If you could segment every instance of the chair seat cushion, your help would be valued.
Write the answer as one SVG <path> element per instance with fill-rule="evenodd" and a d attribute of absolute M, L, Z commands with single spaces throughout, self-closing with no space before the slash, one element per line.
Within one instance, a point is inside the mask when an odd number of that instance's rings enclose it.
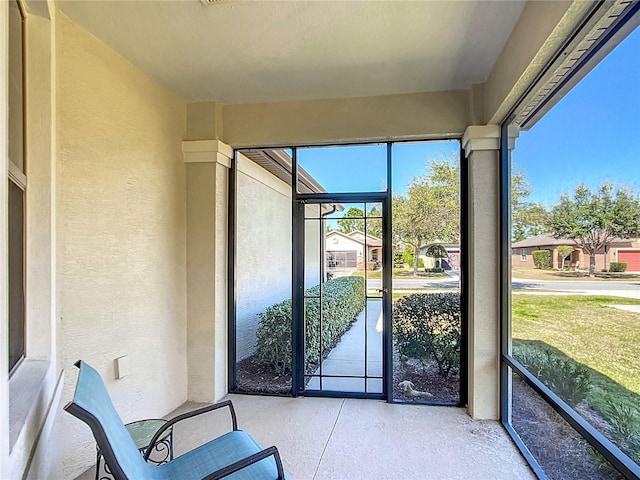
<path fill-rule="evenodd" d="M 179 480 L 190 480 L 201 479 L 215 471 L 231 464 L 263 449 L 249 433 L 238 430 L 230 432 L 207 443 L 179 457 L 168 463 L 153 468 L 156 479 Z M 277 468 L 273 457 L 268 457 L 224 478 L 231 480 L 275 480 L 277 476 Z"/>

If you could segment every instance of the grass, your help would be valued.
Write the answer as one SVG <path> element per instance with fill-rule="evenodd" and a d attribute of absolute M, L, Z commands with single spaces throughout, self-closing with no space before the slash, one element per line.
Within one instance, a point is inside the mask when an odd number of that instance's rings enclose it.
<path fill-rule="evenodd" d="M 627 281 L 640 279 L 640 275 L 631 273 L 606 273 L 596 272 L 596 278 L 590 278 L 587 271 L 554 270 L 545 270 L 528 267 L 512 267 L 512 277 L 520 279 L 547 280 L 565 280 L 590 281 L 596 280 L 619 281 Z"/>
<path fill-rule="evenodd" d="M 512 335 L 514 343 L 520 341 L 531 344 L 544 343 L 592 370 L 593 387 L 587 396 L 588 403 L 602 414 L 605 419 L 609 418 L 607 402 L 613 399 L 627 405 L 640 413 L 640 356 L 637 349 L 640 344 L 640 313 L 624 311 L 606 306 L 611 304 L 640 305 L 640 300 L 608 297 L 562 296 L 537 296 L 524 294 L 512 297 Z"/>
<path fill-rule="evenodd" d="M 393 268 L 393 278 L 410 279 L 440 278 L 448 277 L 448 275 L 444 273 L 428 273 L 419 270 L 417 275 L 413 276 L 413 268 Z M 378 279 L 382 278 L 382 270 L 367 271 L 367 278 L 372 279 Z M 350 275 L 364 277 L 364 271 L 355 271 Z"/>

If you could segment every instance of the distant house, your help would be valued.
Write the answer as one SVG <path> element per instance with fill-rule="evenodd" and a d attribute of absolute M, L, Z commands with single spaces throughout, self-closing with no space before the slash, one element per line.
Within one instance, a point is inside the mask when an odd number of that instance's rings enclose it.
<path fill-rule="evenodd" d="M 425 268 L 433 268 L 437 266 L 436 259 L 433 258 L 426 255 L 427 248 L 435 244 L 439 244 L 443 246 L 448 254 L 447 258 L 442 258 L 440 264 L 441 268 L 448 271 L 456 271 L 460 270 L 460 244 L 449 244 L 436 242 L 421 248 L 419 255 L 423 260 Z"/>
<path fill-rule="evenodd" d="M 560 245 L 574 246 L 574 250 L 565 261 L 565 266 L 587 269 L 589 264 L 589 256 L 579 249 L 571 239 L 557 239 L 547 234 L 543 234 L 512 243 L 512 267 L 534 267 L 532 252 L 536 250 L 547 250 L 551 251 L 552 268 L 561 268 L 561 259 L 557 250 Z M 614 239 L 606 249 L 602 249 L 596 253 L 596 270 L 609 269 L 611 262 L 624 262 L 628 264 L 627 271 L 640 271 L 640 239 Z"/>
<path fill-rule="evenodd" d="M 377 268 L 380 264 L 382 260 L 382 240 L 371 235 L 368 235 L 361 231 L 357 230 L 346 234 L 336 231 L 327 232 L 325 241 L 327 265 L 328 271 L 364 269 L 364 262 L 366 261 L 369 269 Z"/>

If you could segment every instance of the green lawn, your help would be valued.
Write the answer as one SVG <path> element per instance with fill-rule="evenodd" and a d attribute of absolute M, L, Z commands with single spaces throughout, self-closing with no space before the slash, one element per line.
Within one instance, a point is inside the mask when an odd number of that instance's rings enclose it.
<path fill-rule="evenodd" d="M 533 343 L 543 342 L 592 370 L 593 386 L 586 400 L 607 419 L 607 400 L 614 399 L 628 405 L 640 414 L 640 314 L 616 309 L 606 306 L 611 304 L 640 305 L 640 300 L 606 297 L 564 296 L 537 296 L 524 294 L 512 296 L 512 335 L 514 342 Z"/>
<path fill-rule="evenodd" d="M 627 281 L 640 279 L 640 274 L 630 273 L 610 273 L 596 272 L 595 278 L 590 278 L 587 271 L 555 270 L 544 270 L 531 267 L 514 267 L 512 269 L 512 277 L 520 279 L 549 280 L 560 280 L 583 281 L 588 282 L 596 280 L 619 281 Z"/>
<path fill-rule="evenodd" d="M 412 279 L 439 278 L 444 278 L 449 276 L 444 273 L 428 273 L 424 272 L 424 269 L 418 270 L 418 274 L 414 277 L 412 268 L 393 268 L 393 278 Z M 367 271 L 367 278 L 374 279 L 378 279 L 382 278 L 382 269 L 374 271 Z M 355 271 L 350 275 L 355 276 L 360 276 L 364 277 L 364 271 Z"/>

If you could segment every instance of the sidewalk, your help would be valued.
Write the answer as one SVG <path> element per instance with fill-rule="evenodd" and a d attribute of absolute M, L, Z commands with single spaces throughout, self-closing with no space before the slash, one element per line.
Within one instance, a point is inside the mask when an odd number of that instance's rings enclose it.
<path fill-rule="evenodd" d="M 322 362 L 306 386 L 306 390 L 316 390 L 365 393 L 365 376 L 382 377 L 382 331 L 383 327 L 382 316 L 382 304 L 381 299 L 369 299 L 365 308 L 361 311 L 356 320 L 349 330 L 345 332 L 339 342 Z M 383 389 L 382 378 L 375 379 L 370 378 L 366 379 L 366 393 L 382 393 Z M 328 377 L 326 376 L 343 376 L 342 378 Z M 365 343 L 366 345 L 366 364 L 365 361 Z M 345 377 L 361 377 L 359 378 L 343 378 Z"/>

